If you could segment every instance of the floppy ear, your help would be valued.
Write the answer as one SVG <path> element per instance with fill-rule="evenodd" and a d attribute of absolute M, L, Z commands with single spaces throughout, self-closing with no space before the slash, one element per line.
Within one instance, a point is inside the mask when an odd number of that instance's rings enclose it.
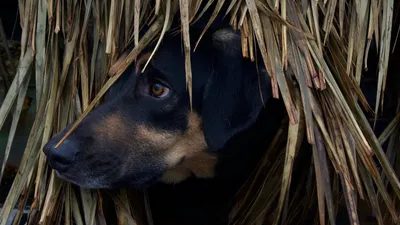
<path fill-rule="evenodd" d="M 213 73 L 210 77 L 206 84 L 203 96 L 201 115 L 203 122 L 203 128 L 206 140 L 210 151 L 215 151 L 222 148 L 229 139 L 236 134 L 250 127 L 256 120 L 263 106 L 263 100 L 266 102 L 270 94 L 270 85 L 269 76 L 265 73 L 258 73 L 256 64 L 244 59 L 242 55 L 240 35 L 236 33 L 231 29 L 223 29 L 215 32 L 212 36 L 213 51 L 214 57 Z"/>

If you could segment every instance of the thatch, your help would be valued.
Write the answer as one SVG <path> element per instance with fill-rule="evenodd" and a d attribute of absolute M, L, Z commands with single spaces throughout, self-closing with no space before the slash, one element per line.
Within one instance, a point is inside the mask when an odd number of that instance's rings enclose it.
<path fill-rule="evenodd" d="M 190 45 L 189 26 L 211 6 L 213 11 L 210 22 L 216 14 L 224 14 L 234 28 L 241 31 L 243 56 L 254 60 L 256 48 L 260 51 L 264 62 L 272 81 L 273 97 L 283 99 L 288 115 L 288 121 L 270 148 L 246 190 L 238 194 L 238 203 L 232 214 L 232 224 L 261 224 L 268 215 L 274 215 L 271 224 L 289 224 L 296 215 L 302 215 L 308 207 L 304 199 L 318 203 L 319 224 L 334 224 L 339 199 L 344 198 L 351 224 L 361 224 L 357 211 L 359 201 L 367 203 L 378 224 L 396 224 L 398 220 L 398 208 L 396 204 L 400 196 L 400 183 L 397 177 L 399 166 L 396 149 L 399 135 L 398 116 L 389 124 L 379 138 L 374 133 L 368 117 L 378 120 L 384 107 L 390 55 L 395 44 L 394 35 L 399 27 L 393 26 L 394 10 L 399 10 L 399 4 L 392 0 L 338 0 L 325 1 L 305 0 L 301 1 L 255 0 L 208 1 L 196 0 L 132 1 L 20 0 L 19 6 L 22 29 L 21 54 L 17 72 L 0 110 L 0 128 L 9 113 L 13 112 L 13 123 L 11 128 L 9 145 L 11 145 L 30 77 L 35 75 L 37 107 L 35 120 L 18 173 L 0 215 L 0 225 L 5 225 L 14 206 L 23 209 L 29 194 L 33 194 L 28 224 L 87 224 L 102 223 L 104 216 L 101 205 L 102 194 L 93 190 L 80 189 L 79 195 L 65 182 L 58 179 L 46 165 L 46 159 L 41 150 L 50 137 L 74 121 L 79 122 L 97 103 L 108 89 L 151 41 L 160 41 L 167 31 L 172 30 L 171 23 L 174 16 L 180 16 L 186 63 L 186 79 L 190 93 L 191 87 L 191 71 L 189 53 L 196 47 Z M 308 195 L 289 191 L 294 166 L 304 137 L 312 147 L 312 165 L 299 173 L 307 177 L 310 173 L 313 179 L 305 179 L 312 190 Z M 375 106 L 372 110 L 360 88 L 370 47 L 378 48 L 378 79 Z M 129 204 L 124 189 L 112 194 L 120 224 L 140 224 L 142 220 L 133 215 L 138 209 Z M 139 30 L 146 24 L 150 26 L 146 34 L 139 36 Z M 135 43 L 135 48 L 128 52 L 124 51 L 130 43 Z M 220 11 L 223 4 L 228 4 L 227 11 Z"/>

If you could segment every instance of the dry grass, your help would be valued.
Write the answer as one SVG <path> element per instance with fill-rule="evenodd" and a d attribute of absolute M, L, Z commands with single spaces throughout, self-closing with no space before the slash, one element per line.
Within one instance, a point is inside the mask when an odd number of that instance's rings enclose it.
<path fill-rule="evenodd" d="M 17 74 L 0 109 L 0 128 L 4 124 L 7 114 L 13 113 L 13 123 L 9 139 L 11 145 L 30 77 L 35 75 L 38 105 L 35 120 L 18 173 L 0 215 L 0 225 L 5 225 L 12 209 L 18 205 L 21 209 L 26 203 L 28 194 L 32 192 L 34 196 L 28 224 L 98 224 L 104 224 L 101 192 L 81 189 L 79 194 L 68 184 L 58 179 L 46 165 L 46 158 L 40 150 L 52 135 L 74 121 L 79 122 L 97 103 L 108 89 L 151 41 L 159 42 L 171 27 L 172 18 L 179 14 L 182 24 L 181 29 L 184 45 L 186 80 L 190 95 L 192 77 L 189 53 L 197 46 L 190 46 L 189 25 L 203 15 L 207 7 L 213 8 L 210 24 L 217 14 L 225 14 L 233 27 L 241 31 L 243 56 L 254 60 L 256 48 L 260 52 L 272 81 L 273 97 L 283 99 L 288 115 L 288 121 L 267 153 L 254 176 L 238 196 L 238 202 L 232 214 L 232 224 L 260 224 L 266 221 L 272 224 L 287 224 L 302 216 L 313 200 L 317 200 L 320 224 L 334 224 L 339 199 L 344 198 L 350 216 L 351 224 L 361 224 L 357 212 L 359 197 L 369 204 L 378 224 L 398 224 L 398 210 L 395 206 L 400 197 L 400 183 L 396 175 L 400 165 L 396 159 L 399 131 L 399 116 L 395 117 L 380 138 L 376 137 L 367 118 L 373 111 L 376 120 L 382 111 L 388 75 L 388 64 L 393 44 L 391 36 L 399 27 L 392 27 L 394 10 L 398 10 L 399 4 L 392 0 L 304 0 L 300 1 L 272 0 L 209 0 L 204 9 L 200 5 L 208 0 L 103 1 L 99 0 L 19 0 L 19 6 L 23 31 L 21 53 Z M 373 37 L 379 50 L 378 85 L 374 112 L 369 105 L 360 88 L 364 64 Z M 111 194 L 120 224 L 151 224 L 151 213 L 146 204 L 134 208 L 123 189 Z M 312 145 L 312 165 L 301 170 L 302 178 L 310 188 L 307 194 L 297 191 L 289 192 L 295 163 L 304 140 Z M 139 31 L 144 24 L 150 25 L 150 30 L 139 40 Z M 138 210 L 147 210 L 147 219 L 136 217 Z M 123 50 L 132 42 L 136 47 L 128 52 Z M 221 11 L 221 5 L 229 4 L 228 11 Z M 387 141 L 388 147 L 386 153 L 382 147 Z"/>

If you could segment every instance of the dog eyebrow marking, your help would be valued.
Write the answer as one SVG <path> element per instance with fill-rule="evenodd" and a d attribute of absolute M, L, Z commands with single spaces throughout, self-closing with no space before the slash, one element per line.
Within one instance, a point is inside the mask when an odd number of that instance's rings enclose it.
<path fill-rule="evenodd" d="M 169 146 L 173 145 L 174 141 L 175 143 L 178 135 L 179 137 L 179 133 L 175 132 L 160 132 L 160 131 L 146 125 L 142 124 L 138 124 L 137 127 L 136 136 L 137 140 L 141 143 L 150 143 L 155 146 Z"/>
<path fill-rule="evenodd" d="M 116 113 L 112 113 L 108 114 L 101 120 L 96 124 L 94 124 L 93 128 L 95 133 L 100 136 L 106 137 L 107 139 L 114 140 L 114 141 L 119 139 L 120 138 L 117 134 L 127 132 L 128 126 L 127 128 L 126 121 L 125 121 Z"/>
<path fill-rule="evenodd" d="M 150 57 L 151 53 L 146 53 L 142 55 L 141 55 L 139 59 L 137 60 L 135 69 L 135 73 L 141 73 L 142 68 L 143 64 L 145 64 Z"/>

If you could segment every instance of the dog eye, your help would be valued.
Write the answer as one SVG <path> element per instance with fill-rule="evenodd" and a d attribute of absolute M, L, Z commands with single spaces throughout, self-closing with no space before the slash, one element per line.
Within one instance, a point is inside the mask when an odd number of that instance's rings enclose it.
<path fill-rule="evenodd" d="M 150 88 L 150 92 L 153 97 L 160 98 L 165 97 L 169 92 L 170 91 L 169 88 L 164 85 L 160 83 L 153 83 Z"/>

